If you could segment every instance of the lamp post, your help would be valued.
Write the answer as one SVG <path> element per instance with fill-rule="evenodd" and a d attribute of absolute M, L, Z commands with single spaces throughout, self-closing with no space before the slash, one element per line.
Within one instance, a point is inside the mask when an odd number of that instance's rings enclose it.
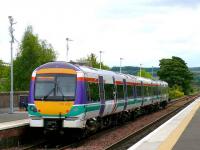
<path fill-rule="evenodd" d="M 101 55 L 103 51 L 99 51 L 100 53 L 100 70 L 102 66 L 101 61 Z"/>
<path fill-rule="evenodd" d="M 66 38 L 67 43 L 66 48 L 67 46 L 67 51 L 66 56 L 67 58 L 66 59 L 68 63 L 68 57 L 69 47 L 68 42 L 70 41 L 74 41 L 68 38 Z"/>
<path fill-rule="evenodd" d="M 120 58 L 120 72 L 121 74 L 121 70 L 122 62 L 123 58 Z"/>
<path fill-rule="evenodd" d="M 9 30 L 11 38 L 10 44 L 11 52 L 11 60 L 10 64 L 11 70 L 10 69 L 11 74 L 10 76 L 11 80 L 10 83 L 11 81 L 10 94 L 10 111 L 8 112 L 12 113 L 14 112 L 13 105 L 13 48 L 14 38 L 13 31 L 14 33 L 13 25 L 17 23 L 14 23 L 14 20 L 12 16 L 8 16 L 8 17 L 10 24 Z"/>
<path fill-rule="evenodd" d="M 152 79 L 153 77 L 153 72 L 154 74 L 153 69 L 153 65 L 152 68 Z"/>
<path fill-rule="evenodd" d="M 141 76 L 141 70 L 142 64 L 140 64 L 140 78 Z"/>

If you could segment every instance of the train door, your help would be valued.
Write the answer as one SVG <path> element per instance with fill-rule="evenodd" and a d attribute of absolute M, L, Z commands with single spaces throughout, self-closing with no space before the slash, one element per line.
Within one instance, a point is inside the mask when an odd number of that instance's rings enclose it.
<path fill-rule="evenodd" d="M 116 111 L 117 107 L 117 87 L 114 76 L 113 75 L 113 79 L 114 91 L 113 89 L 114 102 L 112 112 L 113 113 Z"/>
<path fill-rule="evenodd" d="M 105 106 L 105 100 L 104 87 L 104 83 L 103 76 L 99 76 L 99 93 L 101 105 L 100 110 L 100 116 L 102 116 L 104 112 Z"/>
<path fill-rule="evenodd" d="M 113 80 L 114 88 L 114 92 L 113 92 L 115 103 L 117 100 L 117 89 L 114 76 L 113 75 Z"/>
<path fill-rule="evenodd" d="M 150 90 L 151 95 L 150 93 L 151 101 L 152 105 L 154 102 L 154 96 L 153 92 L 154 94 L 153 89 L 154 88 L 153 83 L 151 83 Z"/>
<path fill-rule="evenodd" d="M 145 102 L 143 101 L 145 101 L 144 98 L 144 85 L 142 81 L 141 82 L 141 96 L 142 102 L 141 106 L 143 106 Z"/>
<path fill-rule="evenodd" d="M 126 79 L 123 79 L 124 91 L 124 98 L 125 102 L 124 109 L 125 111 L 127 107 L 127 88 Z"/>
<path fill-rule="evenodd" d="M 96 74 L 85 74 L 85 78 L 91 79 L 91 76 L 93 80 L 91 80 L 85 81 L 85 85 L 86 93 L 87 102 L 85 106 L 85 119 L 93 118 L 97 116 L 99 116 L 99 115 L 101 104 L 99 92 L 99 88 L 98 77 Z"/>

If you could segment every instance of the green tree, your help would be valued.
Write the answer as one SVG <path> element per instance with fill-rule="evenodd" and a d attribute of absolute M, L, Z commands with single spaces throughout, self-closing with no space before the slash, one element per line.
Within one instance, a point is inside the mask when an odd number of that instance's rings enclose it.
<path fill-rule="evenodd" d="M 7 65 L 1 60 L 0 61 L 0 89 L 1 93 L 3 91 L 8 91 L 9 89 L 9 68 L 11 68 Z"/>
<path fill-rule="evenodd" d="M 180 86 L 185 94 L 189 94 L 189 92 L 191 89 L 191 88 L 190 84 L 192 79 L 193 79 L 193 75 L 190 71 L 185 62 L 185 61 L 178 57 L 173 56 L 172 59 L 161 59 L 160 62 L 160 70 L 158 71 L 158 75 L 160 78 L 160 79 L 165 81 L 168 82 L 169 86 L 170 87 L 174 87 L 172 86 L 176 85 Z"/>
<path fill-rule="evenodd" d="M 28 26 L 26 30 L 22 39 L 20 47 L 20 51 L 17 55 L 16 59 L 14 61 L 14 89 L 17 90 L 28 90 L 29 88 L 29 84 L 31 77 L 32 71 L 37 67 L 47 62 L 53 61 L 57 58 L 56 57 L 55 51 L 54 51 L 52 46 L 45 41 L 43 40 L 39 40 L 38 36 L 34 34 L 33 35 L 33 30 L 31 26 Z"/>
<path fill-rule="evenodd" d="M 141 77 L 143 77 L 147 78 L 152 79 L 152 74 L 143 69 L 141 69 Z M 140 76 L 140 71 L 138 71 L 137 74 L 137 76 Z"/>
<path fill-rule="evenodd" d="M 86 57 L 88 58 L 81 58 L 77 60 L 79 63 L 82 63 L 86 65 L 90 66 L 94 68 L 100 68 L 100 62 L 97 61 L 97 56 L 93 53 L 91 53 L 91 54 Z M 102 62 L 101 63 L 101 68 L 105 70 L 110 70 L 110 68 Z"/>
<path fill-rule="evenodd" d="M 169 98 L 172 99 L 178 98 L 184 96 L 184 92 L 183 92 L 181 87 L 177 85 L 172 86 L 174 87 L 169 88 Z"/>
<path fill-rule="evenodd" d="M 96 68 L 99 68 L 100 66 L 100 65 L 97 60 L 97 56 L 95 54 L 91 53 L 92 54 L 88 55 L 86 61 L 88 62 L 89 66 Z"/>

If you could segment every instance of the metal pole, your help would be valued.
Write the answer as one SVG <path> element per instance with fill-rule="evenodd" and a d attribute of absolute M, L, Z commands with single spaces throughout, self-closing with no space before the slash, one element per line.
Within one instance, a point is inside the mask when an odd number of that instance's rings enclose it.
<path fill-rule="evenodd" d="M 153 77 L 153 65 L 152 67 L 152 79 Z"/>
<path fill-rule="evenodd" d="M 122 68 L 121 70 L 122 62 L 123 58 L 120 58 L 120 74 L 122 70 Z"/>
<path fill-rule="evenodd" d="M 13 26 L 14 22 L 13 24 L 13 20 L 12 16 L 7 17 L 9 18 L 10 24 L 10 28 L 9 29 L 11 37 L 11 42 L 10 40 L 11 48 L 11 74 L 10 79 L 11 77 L 11 82 L 10 97 L 10 113 L 13 113 L 14 112 L 13 107 L 13 45 L 14 41 L 13 30 L 14 32 Z"/>
<path fill-rule="evenodd" d="M 67 51 L 66 56 L 67 54 L 66 58 L 67 56 L 66 60 L 68 63 L 68 50 L 69 52 L 68 40 L 70 39 L 66 38 L 67 44 Z"/>
<path fill-rule="evenodd" d="M 142 64 L 140 64 L 140 78 L 141 76 L 141 68 Z"/>
<path fill-rule="evenodd" d="M 14 112 L 13 107 L 13 50 L 12 41 L 11 44 L 11 85 L 10 98 L 10 113 L 13 113 Z"/>
<path fill-rule="evenodd" d="M 73 40 L 70 40 L 72 39 L 66 38 L 67 43 L 66 48 L 67 46 L 67 54 L 66 52 L 67 57 L 66 55 L 67 58 L 66 59 L 68 63 L 68 59 L 69 47 L 68 42 Z"/>
<path fill-rule="evenodd" d="M 100 70 L 102 66 L 101 61 L 101 57 L 102 51 L 98 51 L 100 52 Z"/>

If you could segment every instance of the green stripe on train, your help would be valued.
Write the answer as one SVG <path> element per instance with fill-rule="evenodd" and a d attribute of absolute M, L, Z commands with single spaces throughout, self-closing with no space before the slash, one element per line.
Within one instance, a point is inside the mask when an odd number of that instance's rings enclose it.
<path fill-rule="evenodd" d="M 117 102 L 117 107 L 121 107 L 125 105 L 125 102 Z"/>
<path fill-rule="evenodd" d="M 70 112 L 65 116 L 70 117 L 77 116 L 83 113 L 85 113 L 86 109 L 85 105 L 75 105 L 71 108 Z"/>
<path fill-rule="evenodd" d="M 94 111 L 100 110 L 100 104 L 92 104 L 88 105 L 80 105 L 76 106 L 76 105 L 72 107 L 70 111 L 67 115 L 67 117 L 72 116 L 77 116 L 83 113 Z"/>
<path fill-rule="evenodd" d="M 131 99 L 133 100 L 128 100 L 128 105 L 130 105 L 139 103 L 143 102 L 141 100 Z"/>
<path fill-rule="evenodd" d="M 86 108 L 86 112 L 95 111 L 100 109 L 100 105 L 98 104 L 94 105 L 87 105 Z"/>

